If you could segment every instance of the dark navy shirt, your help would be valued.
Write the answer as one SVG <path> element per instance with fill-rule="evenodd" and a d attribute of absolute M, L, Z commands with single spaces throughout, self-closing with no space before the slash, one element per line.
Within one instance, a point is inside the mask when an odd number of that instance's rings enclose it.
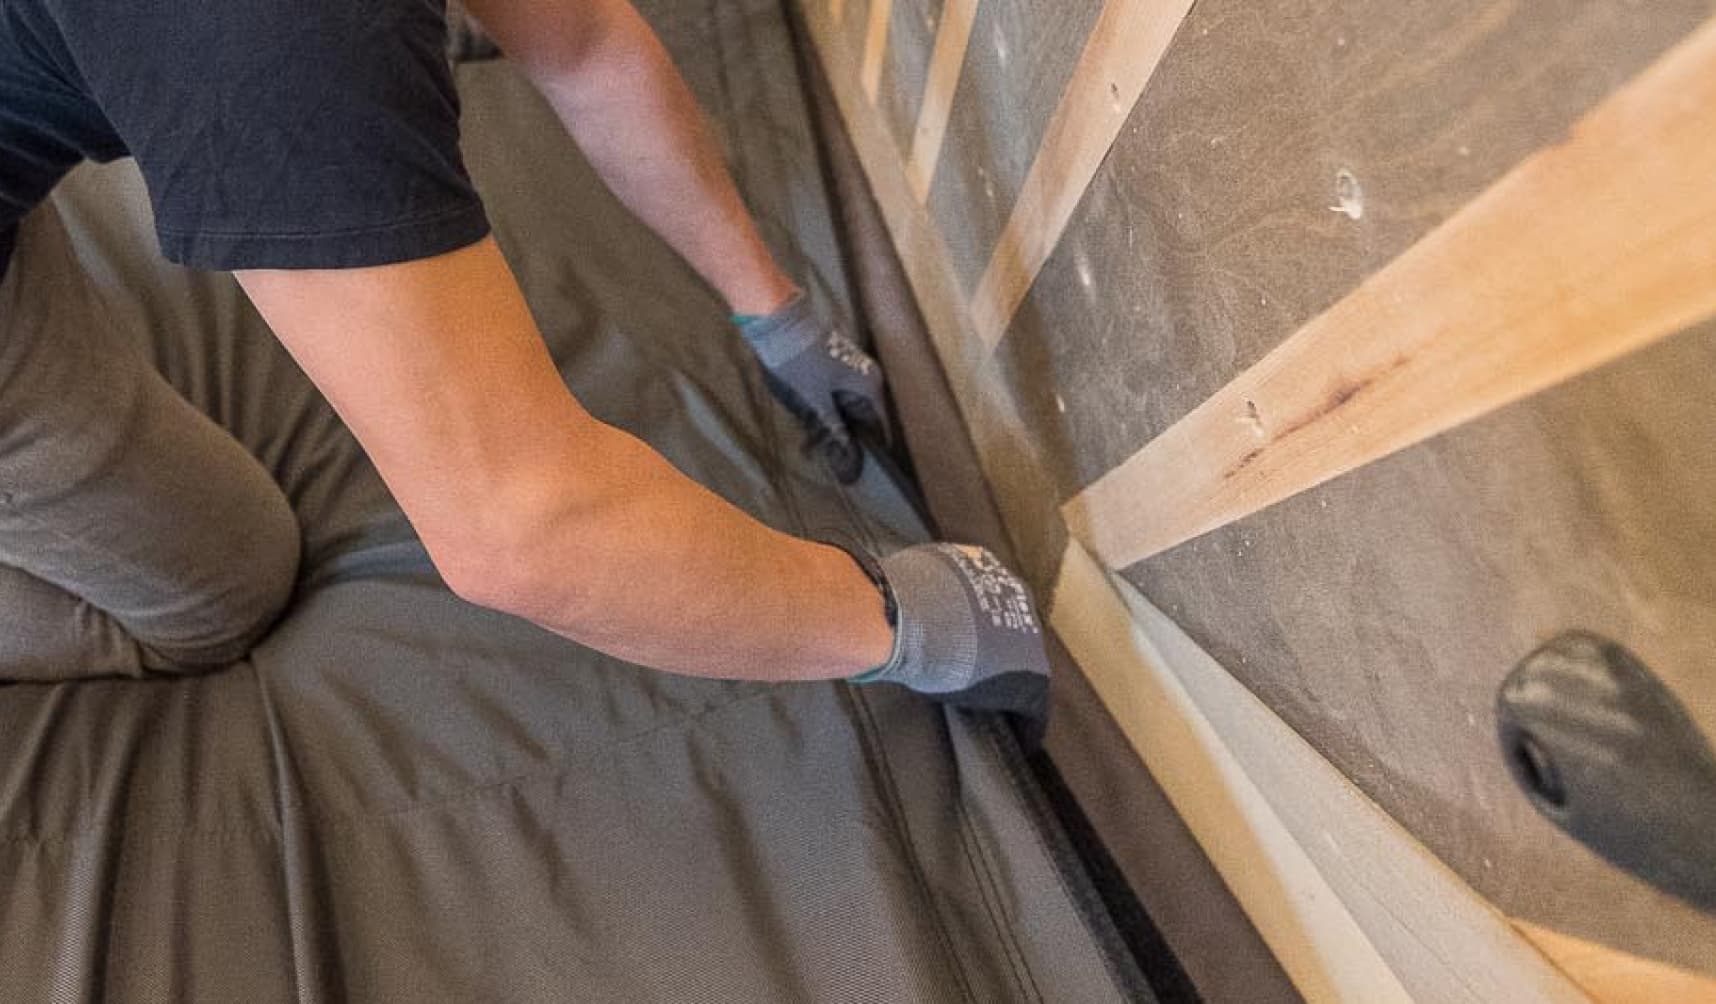
<path fill-rule="evenodd" d="M 458 101 L 445 55 L 445 0 L 0 0 L 0 274 L 4 269 L 17 224 L 80 161 L 134 156 L 148 187 L 162 253 L 176 263 L 206 269 L 355 267 L 421 258 L 470 244 L 489 232 L 486 217 L 465 170 L 458 146 Z"/>

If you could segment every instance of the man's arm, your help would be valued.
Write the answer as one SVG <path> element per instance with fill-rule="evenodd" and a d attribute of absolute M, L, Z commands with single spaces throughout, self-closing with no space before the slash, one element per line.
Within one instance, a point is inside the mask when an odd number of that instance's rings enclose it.
<path fill-rule="evenodd" d="M 877 363 L 802 297 L 775 262 L 741 200 L 688 87 L 653 31 L 627 0 L 470 0 L 469 6 L 544 95 L 609 188 L 725 298 L 734 314 L 748 315 L 738 326 L 769 377 L 769 390 L 799 418 L 837 479 L 848 484 L 861 474 L 864 453 L 851 436 L 854 422 L 889 438 L 883 378 Z"/>
<path fill-rule="evenodd" d="M 772 259 L 727 172 L 719 148 L 707 130 L 697 103 L 657 37 L 627 0 L 468 0 L 467 6 L 543 94 L 609 188 L 724 297 L 735 314 L 768 315 L 787 302 L 797 288 Z"/>
<path fill-rule="evenodd" d="M 356 434 L 412 522 L 450 587 L 471 601 L 516 614 L 581 643 L 644 665 L 694 675 L 773 680 L 841 678 L 880 664 L 888 658 L 893 638 L 876 587 L 844 552 L 771 531 L 683 475 L 637 439 L 589 416 L 562 384 L 510 271 L 491 238 L 467 248 L 421 261 L 352 270 L 240 272 L 238 280 L 278 336 Z"/>

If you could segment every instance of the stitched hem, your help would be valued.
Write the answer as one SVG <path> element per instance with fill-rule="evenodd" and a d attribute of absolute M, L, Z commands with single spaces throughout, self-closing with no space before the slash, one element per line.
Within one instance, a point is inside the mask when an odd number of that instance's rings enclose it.
<path fill-rule="evenodd" d="M 295 233 L 258 233 L 188 232 L 158 227 L 157 235 L 164 257 L 177 264 L 192 268 L 221 271 L 252 269 L 335 269 L 374 266 L 426 258 L 468 246 L 488 235 L 491 227 L 481 203 L 474 203 L 424 217 L 364 228 Z"/>
<path fill-rule="evenodd" d="M 867 696 L 855 688 L 845 687 L 842 694 L 852 711 L 852 719 L 866 763 L 872 771 L 877 785 L 879 801 L 884 808 L 903 856 L 914 890 L 922 905 L 963 1000 L 969 1002 L 976 1001 L 967 971 L 968 962 L 957 948 L 937 898 L 932 891 L 924 871 L 918 848 L 905 813 L 890 757 L 876 721 L 876 713 Z"/>

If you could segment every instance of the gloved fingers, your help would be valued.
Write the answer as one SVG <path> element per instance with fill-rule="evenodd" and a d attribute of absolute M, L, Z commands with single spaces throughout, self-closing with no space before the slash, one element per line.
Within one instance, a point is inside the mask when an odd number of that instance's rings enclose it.
<path fill-rule="evenodd" d="M 853 436 L 837 414 L 817 412 L 809 428 L 805 444 L 805 451 L 819 455 L 841 485 L 853 484 L 861 473 L 865 457 L 863 447 Z"/>
<path fill-rule="evenodd" d="M 861 474 L 865 458 L 862 446 L 842 430 L 842 435 L 823 438 L 817 450 L 841 485 L 851 485 Z"/>
<path fill-rule="evenodd" d="M 834 405 L 840 416 L 849 426 L 871 430 L 875 437 L 885 444 L 892 444 L 891 429 L 886 417 L 885 406 L 880 398 L 844 390 L 834 390 L 833 395 Z"/>
<path fill-rule="evenodd" d="M 891 444 L 893 439 L 887 416 L 885 383 L 879 365 L 865 355 L 868 365 L 861 370 L 848 370 L 832 385 L 831 392 L 835 407 L 849 424 L 868 427 L 882 442 Z"/>
<path fill-rule="evenodd" d="M 772 395 L 808 430 L 812 431 L 826 426 L 826 421 L 815 407 L 808 402 L 789 384 L 780 378 L 773 372 L 765 368 L 762 371 L 765 383 Z"/>
<path fill-rule="evenodd" d="M 831 399 L 826 407 L 819 408 L 809 402 L 790 385 L 765 368 L 764 379 L 771 392 L 795 417 L 807 433 L 806 449 L 822 458 L 841 484 L 852 484 L 861 473 L 864 457 L 862 448 L 853 438 L 845 426 L 837 406 Z"/>
<path fill-rule="evenodd" d="M 898 625 L 895 654 L 881 668 L 860 678 L 859 682 L 892 681 L 956 706 L 1010 712 L 1034 721 L 1039 729 L 1046 715 L 1050 664 L 1037 608 L 1026 584 L 990 551 L 977 547 L 934 543 L 910 546 L 891 553 L 877 562 L 885 587 L 896 603 Z"/>

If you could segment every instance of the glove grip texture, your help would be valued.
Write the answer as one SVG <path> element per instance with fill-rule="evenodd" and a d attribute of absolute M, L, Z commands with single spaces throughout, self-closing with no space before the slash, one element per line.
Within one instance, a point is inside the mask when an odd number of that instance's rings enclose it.
<path fill-rule="evenodd" d="M 905 682 L 924 693 L 937 693 L 963 690 L 973 684 L 978 666 L 977 626 L 973 616 L 974 602 L 964 575 L 937 549 L 907 548 L 883 560 L 883 569 L 900 611 L 893 656 L 878 674 L 880 678 Z M 948 602 L 949 598 L 963 596 L 966 602 Z"/>

